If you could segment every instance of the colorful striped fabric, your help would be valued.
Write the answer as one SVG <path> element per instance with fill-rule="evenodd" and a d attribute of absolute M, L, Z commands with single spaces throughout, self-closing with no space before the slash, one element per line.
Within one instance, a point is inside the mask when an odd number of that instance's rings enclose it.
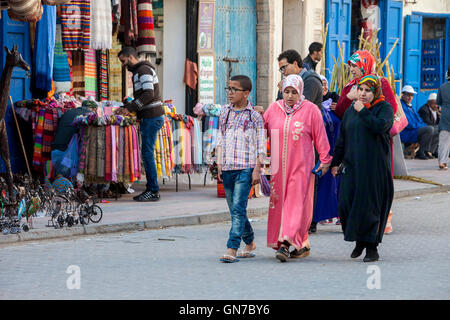
<path fill-rule="evenodd" d="M 97 73 L 96 50 L 88 50 L 84 52 L 85 63 L 84 67 L 85 89 L 85 97 L 91 97 L 95 100 L 97 100 Z"/>
<path fill-rule="evenodd" d="M 150 53 L 156 53 L 156 41 L 154 29 L 154 21 L 152 7 L 152 0 L 138 0 L 138 29 L 137 50 L 139 54 Z"/>
<path fill-rule="evenodd" d="M 121 44 L 118 42 L 117 37 L 114 37 L 113 42 L 112 48 L 108 54 L 108 100 L 113 101 L 122 101 L 122 68 L 120 60 L 118 58 L 118 54 L 121 49 Z"/>
<path fill-rule="evenodd" d="M 98 86 L 99 90 L 99 101 L 103 101 L 108 100 L 108 55 L 106 50 L 102 50 L 98 52 L 99 60 L 98 58 L 99 63 L 98 68 L 99 74 L 98 76 L 99 82 Z"/>
<path fill-rule="evenodd" d="M 72 51 L 72 63 L 73 85 L 73 95 L 83 97 L 85 96 L 85 76 L 84 57 L 84 53 L 79 50 L 75 51 Z"/>
<path fill-rule="evenodd" d="M 76 49 L 88 50 L 90 43 L 90 0 L 73 0 L 68 4 L 61 5 L 62 40 L 64 50 L 78 50 Z"/>
<path fill-rule="evenodd" d="M 61 26 L 60 21 L 56 26 L 56 33 L 55 46 L 54 57 L 53 74 L 53 78 L 55 86 L 55 93 L 63 93 L 70 92 L 71 88 L 71 82 L 70 71 L 67 53 L 63 50 L 62 45 Z"/>
<path fill-rule="evenodd" d="M 111 0 L 96 0 L 91 2 L 90 37 L 90 48 L 97 50 L 107 49 L 111 49 L 112 43 L 112 15 Z"/>

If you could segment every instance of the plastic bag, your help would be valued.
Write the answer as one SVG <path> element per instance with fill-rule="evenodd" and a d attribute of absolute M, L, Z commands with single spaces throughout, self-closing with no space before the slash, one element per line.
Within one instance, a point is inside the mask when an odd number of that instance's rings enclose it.
<path fill-rule="evenodd" d="M 261 174 L 260 179 L 261 190 L 264 195 L 266 196 L 270 196 L 271 190 L 270 185 L 265 175 Z"/>
<path fill-rule="evenodd" d="M 79 156 L 78 149 L 78 134 L 74 134 L 69 144 L 67 149 L 63 152 L 56 150 L 52 152 L 52 161 L 54 165 L 56 173 L 61 175 L 65 177 L 73 177 L 77 175 L 78 171 Z"/>

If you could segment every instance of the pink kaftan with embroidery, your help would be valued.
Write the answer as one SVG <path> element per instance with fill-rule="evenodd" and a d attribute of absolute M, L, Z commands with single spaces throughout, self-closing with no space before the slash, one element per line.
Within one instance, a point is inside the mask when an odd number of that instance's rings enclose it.
<path fill-rule="evenodd" d="M 315 165 L 314 145 L 318 151 L 320 160 L 324 164 L 330 164 L 332 159 L 329 154 L 330 148 L 321 113 L 317 106 L 304 98 L 300 107 L 291 114 L 287 115 L 284 108 L 284 101 L 281 100 L 271 104 L 264 114 L 265 126 L 270 137 L 271 149 L 271 190 L 268 221 L 267 242 L 268 247 L 278 249 L 283 241 L 287 239 L 298 251 L 308 239 L 308 230 L 313 216 L 314 176 L 312 172 Z"/>

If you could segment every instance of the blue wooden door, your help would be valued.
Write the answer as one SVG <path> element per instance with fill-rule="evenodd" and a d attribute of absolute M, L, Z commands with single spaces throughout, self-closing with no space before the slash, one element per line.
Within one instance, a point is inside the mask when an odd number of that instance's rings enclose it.
<path fill-rule="evenodd" d="M 386 0 L 380 2 L 381 22 L 381 30 L 379 35 L 379 39 L 381 44 L 380 53 L 382 61 L 383 61 L 396 41 L 398 40 L 397 44 L 394 50 L 391 54 L 388 60 L 390 65 L 392 65 L 394 69 L 395 79 L 400 80 L 402 77 L 401 63 L 402 35 L 403 7 L 403 1 L 399 0 Z M 397 93 L 401 90 L 399 81 L 395 84 Z"/>
<path fill-rule="evenodd" d="M 405 41 L 404 50 L 403 85 L 411 85 L 417 93 L 420 89 L 421 58 L 422 23 L 422 16 L 416 15 L 408 15 L 405 19 Z M 413 107 L 417 109 L 417 99 L 413 99 Z"/>
<path fill-rule="evenodd" d="M 0 21 L 0 47 L 1 51 L 0 58 L 0 69 L 3 73 L 6 57 L 5 46 L 11 49 L 14 45 L 18 46 L 18 50 L 26 62 L 31 66 L 31 56 L 29 30 L 29 24 L 27 23 L 11 20 L 8 16 L 6 10 L 1 10 L 2 17 Z M 20 143 L 16 125 L 9 102 L 5 118 L 7 129 L 9 147 L 12 170 L 15 174 L 25 167 L 23 153 Z M 12 98 L 13 102 L 31 98 L 30 85 L 30 79 L 28 79 L 25 71 L 19 68 L 14 68 L 12 76 L 9 94 Z M 3 162 L 0 158 L 0 172 L 4 172 L 5 168 Z"/>
<path fill-rule="evenodd" d="M 333 56 L 337 62 L 340 56 L 338 42 L 340 43 L 341 47 L 344 51 L 344 56 L 345 64 L 350 55 L 351 25 L 351 16 L 352 4 L 351 0 L 333 0 L 327 1 L 326 12 L 326 22 L 329 22 L 327 37 L 327 46 L 325 51 L 326 67 L 325 74 L 328 80 L 330 80 L 334 64 Z"/>
<path fill-rule="evenodd" d="M 256 105 L 256 82 L 257 78 L 256 61 L 256 27 L 257 21 L 256 4 L 256 0 L 216 0 L 215 17 L 214 47 L 216 58 L 216 78 L 215 103 L 220 104 L 227 104 L 227 96 L 224 89 L 227 85 L 228 77 L 228 63 L 222 60 L 226 57 L 239 60 L 239 62 L 231 64 L 232 69 L 231 76 L 239 74 L 246 75 L 252 80 L 253 88 L 249 98 L 252 103 Z"/>

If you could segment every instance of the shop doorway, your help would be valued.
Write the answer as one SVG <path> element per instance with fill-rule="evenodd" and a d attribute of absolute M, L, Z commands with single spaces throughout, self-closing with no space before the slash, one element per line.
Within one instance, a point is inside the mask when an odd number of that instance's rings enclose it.
<path fill-rule="evenodd" d="M 437 92 L 439 87 L 446 81 L 445 77 L 445 73 L 449 65 L 450 43 L 450 14 L 436 14 L 413 12 L 413 14 L 406 16 L 405 21 L 404 76 L 403 83 L 411 85 L 418 93 L 413 101 L 413 106 L 416 110 L 425 104 L 430 94 Z"/>

